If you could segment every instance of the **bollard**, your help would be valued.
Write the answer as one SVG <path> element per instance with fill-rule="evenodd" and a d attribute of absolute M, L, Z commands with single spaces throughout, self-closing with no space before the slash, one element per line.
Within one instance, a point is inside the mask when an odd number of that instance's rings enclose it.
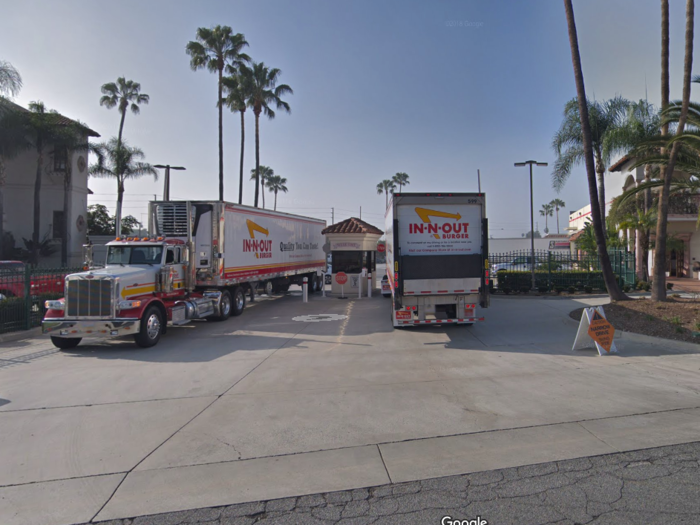
<path fill-rule="evenodd" d="M 372 275 L 370 272 L 368 275 L 368 297 L 371 298 L 372 296 L 372 290 L 373 286 Z"/>
<path fill-rule="evenodd" d="M 303 280 L 302 290 L 303 292 L 303 302 L 306 303 L 308 302 L 308 277 L 304 277 Z"/>
<path fill-rule="evenodd" d="M 362 277 L 361 273 L 358 277 L 358 299 L 361 299 L 362 295 Z"/>

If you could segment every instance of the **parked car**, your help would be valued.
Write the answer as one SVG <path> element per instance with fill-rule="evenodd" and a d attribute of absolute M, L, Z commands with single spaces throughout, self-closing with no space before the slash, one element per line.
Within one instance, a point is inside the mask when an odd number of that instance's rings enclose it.
<path fill-rule="evenodd" d="M 500 271 L 529 271 L 531 268 L 532 260 L 532 256 L 518 256 L 507 262 L 492 264 L 492 272 L 496 273 Z M 538 265 L 541 261 L 538 260 Z"/>
<path fill-rule="evenodd" d="M 24 297 L 25 293 L 25 278 L 26 264 L 20 261 L 0 261 L 0 301 L 9 297 Z M 30 283 L 31 288 L 30 295 L 34 296 L 47 293 L 62 293 L 64 289 L 64 275 L 60 274 L 45 273 L 47 274 L 32 275 Z"/>
<path fill-rule="evenodd" d="M 391 295 L 391 286 L 389 282 L 387 274 L 382 277 L 381 283 L 381 287 L 382 295 L 385 297 L 390 297 Z"/>
<path fill-rule="evenodd" d="M 328 263 L 326 272 L 324 276 L 324 280 L 325 284 L 331 284 L 332 282 L 332 265 Z"/>

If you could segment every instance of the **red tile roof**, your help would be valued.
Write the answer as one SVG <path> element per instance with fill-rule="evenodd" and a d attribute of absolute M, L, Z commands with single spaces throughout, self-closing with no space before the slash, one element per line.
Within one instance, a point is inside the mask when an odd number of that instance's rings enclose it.
<path fill-rule="evenodd" d="M 608 168 L 608 172 L 622 171 L 622 166 L 629 161 L 632 160 L 632 157 L 625 155 L 615 163 Z"/>
<path fill-rule="evenodd" d="M 322 234 L 368 234 L 383 235 L 384 232 L 360 219 L 352 217 L 346 220 L 329 226 L 322 231 Z"/>
<path fill-rule="evenodd" d="M 65 126 L 72 125 L 76 125 L 85 130 L 89 136 L 96 137 L 100 137 L 100 134 L 91 129 L 81 122 L 75 121 L 58 113 L 48 113 L 54 120 L 57 125 Z M 1 103 L 12 110 L 28 113 L 29 110 L 6 99 L 3 99 Z"/>

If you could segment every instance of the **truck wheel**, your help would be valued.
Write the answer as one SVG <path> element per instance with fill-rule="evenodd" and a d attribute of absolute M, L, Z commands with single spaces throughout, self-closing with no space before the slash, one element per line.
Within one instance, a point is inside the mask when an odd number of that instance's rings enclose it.
<path fill-rule="evenodd" d="M 274 287 L 272 282 L 268 280 L 265 284 L 264 291 L 265 289 L 265 294 L 269 297 L 273 296 L 274 291 Z"/>
<path fill-rule="evenodd" d="M 163 328 L 163 321 L 161 312 L 157 306 L 151 306 L 146 311 L 141 320 L 139 333 L 134 336 L 135 341 L 137 345 L 143 348 L 151 347 L 157 344 L 162 334 Z"/>
<path fill-rule="evenodd" d="M 224 290 L 222 294 L 220 302 L 221 315 L 209 318 L 214 321 L 223 321 L 227 320 L 230 316 L 232 311 L 232 299 L 231 294 L 228 290 Z"/>
<path fill-rule="evenodd" d="M 317 293 L 319 289 L 317 280 L 315 274 L 312 274 L 308 275 L 308 293 L 310 294 Z"/>
<path fill-rule="evenodd" d="M 232 304 L 231 315 L 236 316 L 241 315 L 245 307 L 246 300 L 244 291 L 242 287 L 236 287 L 233 292 L 233 299 Z"/>
<path fill-rule="evenodd" d="M 81 342 L 81 338 L 66 338 L 51 336 L 51 341 L 55 347 L 60 348 L 58 349 L 64 350 L 71 349 L 77 347 L 80 342 Z"/>

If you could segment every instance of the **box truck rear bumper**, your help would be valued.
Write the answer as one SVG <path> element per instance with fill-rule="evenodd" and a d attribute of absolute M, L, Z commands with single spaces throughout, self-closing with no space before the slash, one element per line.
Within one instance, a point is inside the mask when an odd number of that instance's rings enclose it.
<path fill-rule="evenodd" d="M 91 320 L 70 320 L 58 319 L 56 320 L 44 320 L 42 323 L 42 332 L 57 337 L 79 338 L 86 337 L 115 337 L 136 334 L 140 327 L 140 319 L 113 319 Z"/>
<path fill-rule="evenodd" d="M 396 320 L 396 326 L 408 326 L 427 325 L 450 324 L 472 324 L 475 322 L 483 321 L 486 319 L 483 317 L 469 317 L 471 318 L 453 319 L 442 319 L 422 320 L 424 321 L 416 320 Z"/>

